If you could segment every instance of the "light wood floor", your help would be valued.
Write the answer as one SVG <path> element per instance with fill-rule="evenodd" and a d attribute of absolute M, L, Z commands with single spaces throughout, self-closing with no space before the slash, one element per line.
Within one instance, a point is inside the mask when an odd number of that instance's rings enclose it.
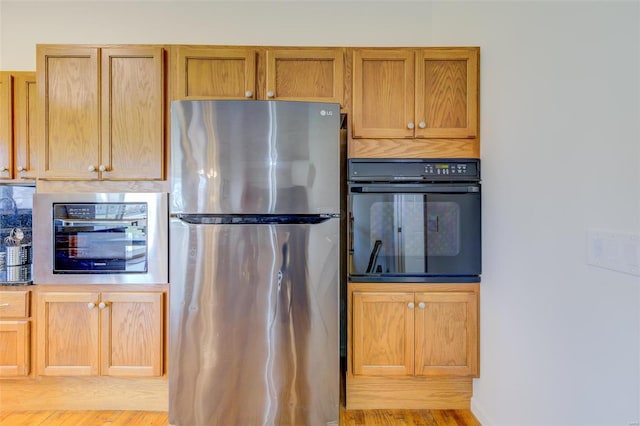
<path fill-rule="evenodd" d="M 134 426 L 166 426 L 168 422 L 168 416 L 165 412 L 121 411 L 27 411 L 23 412 L 0 412 L 0 425 L 7 426 Z M 354 410 L 346 411 L 341 409 L 340 418 L 340 425 L 349 426 L 384 426 L 388 425 L 425 426 L 481 426 L 469 410 Z"/>

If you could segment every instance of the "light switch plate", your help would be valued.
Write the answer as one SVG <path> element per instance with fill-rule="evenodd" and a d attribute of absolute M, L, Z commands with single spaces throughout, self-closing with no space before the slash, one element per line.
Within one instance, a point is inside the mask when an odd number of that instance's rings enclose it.
<path fill-rule="evenodd" d="M 587 263 L 591 265 L 612 270 L 630 274 L 640 276 L 640 235 L 626 233 L 595 230 L 588 230 L 587 247 Z"/>

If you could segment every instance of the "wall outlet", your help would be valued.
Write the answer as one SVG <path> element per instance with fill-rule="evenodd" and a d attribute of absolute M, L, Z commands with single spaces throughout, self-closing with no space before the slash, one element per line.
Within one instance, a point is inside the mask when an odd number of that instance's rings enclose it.
<path fill-rule="evenodd" d="M 640 235 L 596 230 L 588 230 L 587 247 L 587 263 L 594 266 L 630 274 L 640 276 Z"/>

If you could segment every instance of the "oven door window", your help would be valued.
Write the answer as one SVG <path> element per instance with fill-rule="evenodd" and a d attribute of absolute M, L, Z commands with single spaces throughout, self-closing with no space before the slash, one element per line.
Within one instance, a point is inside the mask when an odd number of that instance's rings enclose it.
<path fill-rule="evenodd" d="M 147 273 L 147 203 L 88 203 L 82 204 L 74 203 L 68 204 L 60 203 L 54 205 L 53 227 L 54 231 L 54 273 Z"/>
<path fill-rule="evenodd" d="M 351 195 L 351 222 L 352 254 L 351 273 L 356 275 L 411 276 L 446 275 L 475 275 L 480 273 L 480 197 L 478 193 L 451 194 L 429 193 L 361 193 Z"/>

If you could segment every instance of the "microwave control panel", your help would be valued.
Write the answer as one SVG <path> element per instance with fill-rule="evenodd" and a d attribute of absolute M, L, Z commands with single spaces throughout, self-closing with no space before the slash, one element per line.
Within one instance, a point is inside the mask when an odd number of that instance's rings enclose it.
<path fill-rule="evenodd" d="M 480 164 L 478 159 L 349 159 L 348 170 L 350 181 L 371 181 L 386 182 L 409 181 L 467 181 L 476 182 L 480 180 Z"/>

